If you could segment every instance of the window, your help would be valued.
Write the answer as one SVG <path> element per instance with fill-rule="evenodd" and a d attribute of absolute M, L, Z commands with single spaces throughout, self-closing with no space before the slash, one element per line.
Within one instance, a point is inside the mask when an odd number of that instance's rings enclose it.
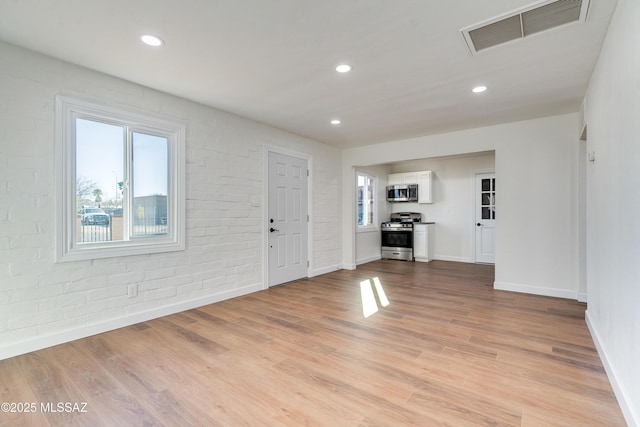
<path fill-rule="evenodd" d="M 161 119 L 59 96 L 56 100 L 56 169 L 58 213 L 57 226 L 57 260 L 66 261 L 171 251 L 184 249 L 184 126 Z"/>
<path fill-rule="evenodd" d="M 481 219 L 486 220 L 496 220 L 495 197 L 496 195 L 495 178 L 483 178 L 481 181 Z"/>
<path fill-rule="evenodd" d="M 358 171 L 357 176 L 357 225 L 359 229 L 368 228 L 377 228 L 377 216 L 375 208 L 376 177 Z"/>

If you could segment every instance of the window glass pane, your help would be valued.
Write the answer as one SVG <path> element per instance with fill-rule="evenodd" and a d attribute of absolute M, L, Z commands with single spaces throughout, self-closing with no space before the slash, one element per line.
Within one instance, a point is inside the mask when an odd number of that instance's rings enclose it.
<path fill-rule="evenodd" d="M 136 237 L 168 234 L 168 213 L 167 209 L 168 195 L 168 139 L 163 137 L 134 132 L 132 138 L 133 159 L 132 164 L 133 177 L 131 185 L 133 194 L 133 220 L 132 235 Z"/>
<path fill-rule="evenodd" d="M 491 212 L 489 207 L 483 207 L 482 210 L 482 219 L 491 219 Z"/>
<path fill-rule="evenodd" d="M 372 225 L 374 221 L 374 180 L 370 177 L 366 177 L 367 194 L 367 198 L 368 206 L 367 213 L 368 213 L 367 217 L 367 221 L 366 225 Z"/>
<path fill-rule="evenodd" d="M 365 176 L 358 176 L 357 179 L 357 225 L 365 225 L 366 216 L 365 215 L 364 207 L 365 185 L 364 186 Z"/>
<path fill-rule="evenodd" d="M 75 188 L 76 200 L 76 243 L 90 243 L 123 239 L 122 226 L 122 185 L 124 166 L 124 127 L 78 118 L 75 123 L 75 148 L 76 162 L 75 166 L 76 178 Z"/>
<path fill-rule="evenodd" d="M 491 189 L 491 180 L 489 179 L 482 179 L 481 181 L 482 191 L 490 191 Z"/>
<path fill-rule="evenodd" d="M 369 226 L 374 224 L 375 218 L 375 203 L 374 199 L 375 185 L 375 178 L 365 175 L 357 175 L 357 226 Z"/>

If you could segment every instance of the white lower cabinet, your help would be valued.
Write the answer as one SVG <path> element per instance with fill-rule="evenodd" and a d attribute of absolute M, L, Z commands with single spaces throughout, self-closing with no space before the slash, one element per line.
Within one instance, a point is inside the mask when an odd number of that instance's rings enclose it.
<path fill-rule="evenodd" d="M 433 258 L 433 236 L 435 224 L 433 223 L 416 223 L 413 228 L 413 253 L 415 261 L 424 262 L 430 262 Z"/>

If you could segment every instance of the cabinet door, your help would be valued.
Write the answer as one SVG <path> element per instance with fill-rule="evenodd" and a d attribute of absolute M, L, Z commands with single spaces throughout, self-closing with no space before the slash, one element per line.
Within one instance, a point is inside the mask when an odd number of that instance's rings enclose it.
<path fill-rule="evenodd" d="M 418 180 L 417 173 L 413 172 L 409 172 L 411 173 L 402 173 L 402 184 L 417 184 Z"/>
<path fill-rule="evenodd" d="M 424 262 L 430 262 L 433 258 L 433 236 L 434 224 L 418 224 L 414 225 L 414 257 L 415 261 Z"/>
<path fill-rule="evenodd" d="M 418 184 L 418 173 L 414 172 L 410 172 L 408 173 L 396 173 L 388 174 L 387 181 L 387 185 L 406 184 Z"/>
<path fill-rule="evenodd" d="M 427 226 L 424 224 L 414 224 L 414 237 L 413 241 L 414 245 L 414 258 L 426 258 L 428 254 L 427 253 Z"/>
<path fill-rule="evenodd" d="M 387 185 L 391 185 L 402 184 L 402 174 L 400 173 L 396 173 L 392 174 L 388 174 L 387 181 Z"/>
<path fill-rule="evenodd" d="M 417 172 L 418 178 L 418 202 L 423 204 L 432 203 L 432 171 Z"/>

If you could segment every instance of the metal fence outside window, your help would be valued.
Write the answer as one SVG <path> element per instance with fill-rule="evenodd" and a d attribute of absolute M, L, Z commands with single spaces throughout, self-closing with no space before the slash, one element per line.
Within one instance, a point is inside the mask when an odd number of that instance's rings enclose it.
<path fill-rule="evenodd" d="M 119 241 L 123 239 L 123 225 L 121 216 L 111 216 L 107 224 L 84 224 L 79 217 L 77 223 L 78 243 L 86 243 L 109 242 L 113 240 Z M 129 231 L 133 237 L 158 236 L 169 234 L 169 226 L 167 223 L 167 218 L 159 217 L 155 218 L 133 218 L 133 229 Z"/>
<path fill-rule="evenodd" d="M 85 224 L 79 219 L 77 224 L 78 236 L 78 243 L 90 243 L 105 242 L 114 240 L 118 241 L 123 239 L 123 232 L 122 217 L 115 217 L 111 216 L 108 224 Z M 132 237 L 139 237 L 165 235 L 170 231 L 167 222 L 167 218 L 134 218 L 131 233 Z"/>
<path fill-rule="evenodd" d="M 88 225 L 80 224 L 80 229 L 79 242 L 84 243 L 112 241 L 112 221 L 109 221 L 109 223 L 104 225 L 100 224 L 92 224 Z"/>
<path fill-rule="evenodd" d="M 163 235 L 168 234 L 167 218 L 155 217 L 149 218 L 134 218 L 133 225 L 133 236 L 141 237 L 142 236 L 146 236 Z"/>

